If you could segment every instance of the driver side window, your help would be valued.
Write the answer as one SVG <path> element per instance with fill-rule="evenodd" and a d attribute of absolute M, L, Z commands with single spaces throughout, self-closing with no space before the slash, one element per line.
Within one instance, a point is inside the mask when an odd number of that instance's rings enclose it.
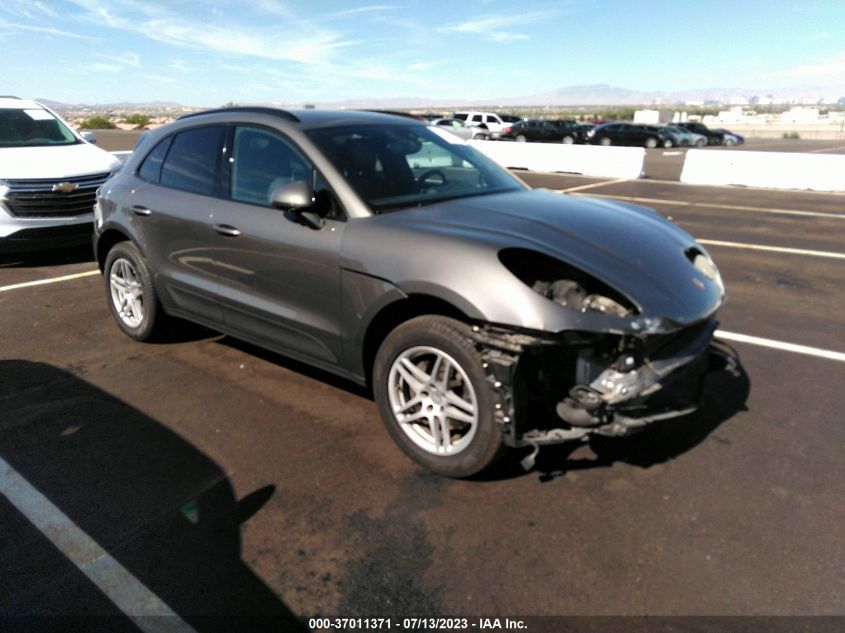
<path fill-rule="evenodd" d="M 270 195 L 276 188 L 298 180 L 311 183 L 313 169 L 310 165 L 289 142 L 271 131 L 260 128 L 237 126 L 235 130 L 231 162 L 231 199 L 269 207 Z"/>
<path fill-rule="evenodd" d="M 315 200 L 314 210 L 324 218 L 342 220 L 344 215 L 335 196 L 324 179 L 292 143 L 277 133 L 263 128 L 244 126 L 237 126 L 234 133 L 232 154 L 229 160 L 231 165 L 230 184 L 230 198 L 237 201 L 269 207 L 272 193 L 278 188 L 296 181 L 304 181 L 314 188 Z"/>

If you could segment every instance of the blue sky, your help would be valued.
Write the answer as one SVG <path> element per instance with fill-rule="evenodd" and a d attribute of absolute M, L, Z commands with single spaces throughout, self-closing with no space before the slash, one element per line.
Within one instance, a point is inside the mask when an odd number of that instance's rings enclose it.
<path fill-rule="evenodd" d="M 605 83 L 634 90 L 675 90 L 716 87 L 773 88 L 807 85 L 845 87 L 845 1 L 679 2 L 675 0 L 612 1 L 590 0 L 553 2 L 460 0 L 342 2 L 325 0 L 209 0 L 205 2 L 177 0 L 2 0 L 0 7 L 0 49 L 4 59 L 1 92 L 73 103 L 168 100 L 190 105 L 216 106 L 225 102 L 319 102 L 363 98 L 420 97 L 461 100 L 531 95 L 570 85 Z"/>

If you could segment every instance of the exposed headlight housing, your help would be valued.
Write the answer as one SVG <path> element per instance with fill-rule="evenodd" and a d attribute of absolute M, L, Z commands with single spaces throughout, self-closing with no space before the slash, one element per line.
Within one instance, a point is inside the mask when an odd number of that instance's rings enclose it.
<path fill-rule="evenodd" d="M 499 251 L 499 259 L 505 267 L 525 284 L 548 299 L 564 307 L 581 312 L 596 312 L 625 317 L 639 314 L 638 309 L 630 299 L 596 278 L 580 270 L 547 255 L 526 249 L 510 248 Z"/>

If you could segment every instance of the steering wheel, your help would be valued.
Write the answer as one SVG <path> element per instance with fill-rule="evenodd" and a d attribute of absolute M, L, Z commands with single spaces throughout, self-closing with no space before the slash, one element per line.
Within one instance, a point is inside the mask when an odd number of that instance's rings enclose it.
<path fill-rule="evenodd" d="M 429 169 L 421 174 L 416 180 L 418 185 L 441 186 L 447 185 L 448 181 L 445 173 L 440 169 Z M 428 182 L 431 177 L 438 177 L 439 182 L 436 181 Z"/>

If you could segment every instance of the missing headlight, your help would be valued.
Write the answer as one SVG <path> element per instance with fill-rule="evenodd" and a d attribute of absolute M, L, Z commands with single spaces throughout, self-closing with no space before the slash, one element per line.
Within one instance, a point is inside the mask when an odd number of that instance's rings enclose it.
<path fill-rule="evenodd" d="M 629 299 L 606 284 L 586 273 L 546 255 L 525 249 L 512 248 L 500 251 L 499 259 L 508 270 L 537 293 L 565 307 L 582 312 L 593 311 L 624 317 L 638 314 L 637 309 Z"/>

